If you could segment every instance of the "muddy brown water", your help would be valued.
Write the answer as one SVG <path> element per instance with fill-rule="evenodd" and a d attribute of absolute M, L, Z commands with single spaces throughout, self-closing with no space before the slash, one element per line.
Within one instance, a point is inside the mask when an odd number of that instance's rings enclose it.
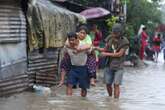
<path fill-rule="evenodd" d="M 56 96 L 54 95 L 46 97 L 38 95 L 35 93 L 30 92 L 26 92 L 19 94 L 6 98 L 0 98 L 0 110 L 165 110 L 165 91 L 164 93 L 165 87 L 165 64 L 162 60 L 161 57 L 158 62 L 159 63 L 150 62 L 152 61 L 148 61 L 144 62 L 149 66 L 146 66 L 142 68 L 135 68 L 129 67 L 125 68 L 126 70 L 124 74 L 123 84 L 121 87 L 121 96 L 119 100 L 117 100 L 113 98 L 107 96 L 107 92 L 106 91 L 105 86 L 102 81 L 103 80 L 102 76 L 102 70 L 99 74 L 98 82 L 96 87 L 91 87 L 86 98 L 84 98 L 80 97 L 79 91 L 78 89 L 74 90 L 74 93 L 72 97 L 69 97 L 65 95 L 65 87 L 59 88 L 59 89 L 54 92 L 56 92 Z"/>

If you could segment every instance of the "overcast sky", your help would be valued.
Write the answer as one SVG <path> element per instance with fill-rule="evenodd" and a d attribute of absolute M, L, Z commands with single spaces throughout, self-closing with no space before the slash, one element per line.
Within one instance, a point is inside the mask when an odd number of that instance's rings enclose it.
<path fill-rule="evenodd" d="M 165 0 L 163 0 L 159 3 L 164 4 L 165 4 Z"/>
<path fill-rule="evenodd" d="M 161 0 L 161 4 L 165 4 L 165 0 Z M 151 0 L 147 0 L 150 1 L 151 3 Z"/>

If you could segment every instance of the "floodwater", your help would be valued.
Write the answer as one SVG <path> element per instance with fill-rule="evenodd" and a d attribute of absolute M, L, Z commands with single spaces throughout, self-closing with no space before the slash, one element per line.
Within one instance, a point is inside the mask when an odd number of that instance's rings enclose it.
<path fill-rule="evenodd" d="M 119 100 L 109 97 L 108 96 L 106 91 L 105 86 L 103 83 L 102 72 L 99 73 L 99 77 L 98 79 L 97 86 L 95 87 L 91 87 L 91 88 L 88 92 L 88 96 L 85 98 L 80 97 L 80 91 L 78 90 L 74 90 L 74 93 L 72 97 L 69 97 L 65 95 L 65 87 L 60 88 L 55 91 L 56 95 L 46 96 L 48 97 L 37 95 L 36 93 L 26 92 L 6 98 L 0 98 L 0 110 L 165 110 L 165 91 L 164 93 L 165 87 L 165 64 L 162 60 L 162 54 L 159 59 L 158 63 L 155 63 L 150 61 L 146 61 L 147 66 L 140 68 L 127 67 L 124 76 L 123 84 L 121 88 L 121 96 Z"/>

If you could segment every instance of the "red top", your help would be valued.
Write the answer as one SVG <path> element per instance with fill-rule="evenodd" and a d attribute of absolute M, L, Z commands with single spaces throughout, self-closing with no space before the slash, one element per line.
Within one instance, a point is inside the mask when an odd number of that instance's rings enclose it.
<path fill-rule="evenodd" d="M 147 45 L 147 41 L 146 41 L 148 37 L 148 36 L 144 30 L 141 35 L 141 41 L 143 46 L 146 46 Z"/>
<path fill-rule="evenodd" d="M 153 40 L 154 45 L 159 46 L 160 46 L 161 41 L 160 37 L 154 37 Z"/>
<path fill-rule="evenodd" d="M 93 45 L 95 46 L 99 46 L 100 43 L 102 38 L 102 32 L 98 31 L 96 32 L 95 33 L 95 37 L 93 41 Z"/>
<path fill-rule="evenodd" d="M 160 37 L 154 37 L 153 40 L 153 49 L 156 51 L 160 51 L 160 45 L 161 41 Z"/>

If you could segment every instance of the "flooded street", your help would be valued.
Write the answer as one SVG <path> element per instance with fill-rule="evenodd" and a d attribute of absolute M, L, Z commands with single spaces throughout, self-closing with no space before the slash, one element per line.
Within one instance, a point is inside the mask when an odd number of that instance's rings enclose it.
<path fill-rule="evenodd" d="M 148 66 L 141 68 L 137 68 L 127 67 L 124 76 L 123 84 L 121 90 L 121 96 L 119 100 L 116 100 L 112 98 L 108 97 L 105 87 L 102 80 L 102 73 L 100 73 L 100 77 L 98 78 L 98 82 L 96 87 L 91 87 L 86 98 L 84 98 L 80 97 L 79 90 L 74 90 L 74 93 L 72 97 L 69 97 L 65 95 L 65 88 L 59 88 L 59 89 L 54 92 L 56 92 L 56 96 L 45 97 L 37 95 L 37 94 L 29 92 L 25 92 L 18 95 L 15 95 L 8 98 L 0 98 L 0 110 L 165 110 L 165 83 L 164 85 L 165 79 L 165 65 L 162 59 L 162 56 L 160 56 L 158 63 L 156 63 L 148 61 L 145 62 Z"/>

